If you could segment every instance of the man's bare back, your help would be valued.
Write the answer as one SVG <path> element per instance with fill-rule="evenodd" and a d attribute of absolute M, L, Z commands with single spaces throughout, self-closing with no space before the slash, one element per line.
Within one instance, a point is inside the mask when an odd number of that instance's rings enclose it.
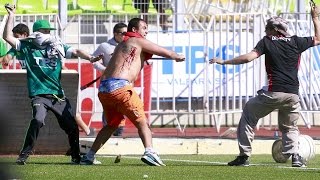
<path fill-rule="evenodd" d="M 111 78 L 116 78 L 125 79 L 129 81 L 130 82 L 134 82 L 138 76 L 138 75 L 140 71 L 143 67 L 144 61 L 144 57 L 141 53 L 141 47 L 137 41 L 136 38 L 132 38 L 125 42 L 122 42 L 117 46 L 109 63 L 102 77 L 102 79 Z"/>

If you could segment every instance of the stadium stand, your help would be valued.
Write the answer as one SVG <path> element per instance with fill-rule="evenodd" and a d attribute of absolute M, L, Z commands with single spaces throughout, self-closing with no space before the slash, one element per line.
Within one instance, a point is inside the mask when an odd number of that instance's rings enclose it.
<path fill-rule="evenodd" d="M 43 3 L 43 1 L 33 0 L 18 0 L 16 6 L 16 10 L 17 14 L 36 14 L 53 13 L 49 10 L 45 9 L 45 7 Z"/>
<path fill-rule="evenodd" d="M 78 0 L 77 3 L 80 8 L 85 13 L 109 13 L 113 12 L 109 9 L 108 8 L 107 4 L 105 0 L 89 0 L 91 1 L 85 0 Z"/>

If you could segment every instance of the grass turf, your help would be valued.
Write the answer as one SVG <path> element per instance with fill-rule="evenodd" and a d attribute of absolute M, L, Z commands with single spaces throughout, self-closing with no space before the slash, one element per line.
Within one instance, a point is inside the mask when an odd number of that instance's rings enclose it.
<path fill-rule="evenodd" d="M 291 168 L 291 160 L 283 164 L 275 163 L 270 155 L 254 155 L 251 159 L 251 166 L 247 167 L 232 167 L 226 166 L 227 162 L 234 159 L 235 155 L 180 155 L 170 156 L 166 155 L 161 157 L 167 166 L 165 167 L 154 167 L 148 166 L 140 161 L 140 156 L 122 156 L 120 163 L 114 164 L 115 156 L 103 157 L 97 157 L 102 163 L 102 165 L 84 166 L 69 164 L 70 157 L 62 156 L 31 156 L 28 161 L 28 164 L 24 166 L 15 165 L 15 161 L 16 157 L 1 157 L 0 161 L 10 166 L 11 179 L 87 179 L 117 179 L 121 180 L 148 179 L 183 180 L 189 179 L 193 180 L 202 179 L 256 179 L 300 179 L 319 179 L 320 175 L 320 159 L 316 158 L 310 161 L 307 168 Z M 145 174 L 149 177 L 144 177 Z"/>

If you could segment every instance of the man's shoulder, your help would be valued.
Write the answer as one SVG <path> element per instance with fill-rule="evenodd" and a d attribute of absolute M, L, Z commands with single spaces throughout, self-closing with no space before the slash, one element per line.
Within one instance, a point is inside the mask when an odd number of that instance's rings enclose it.
<path fill-rule="evenodd" d="M 20 40 L 21 48 L 32 47 L 30 48 L 35 48 L 37 47 L 33 45 L 31 41 L 32 40 Z"/>
<path fill-rule="evenodd" d="M 112 50 L 113 51 L 115 47 L 115 46 L 107 42 L 102 42 L 104 43 L 101 43 L 97 49 Z"/>

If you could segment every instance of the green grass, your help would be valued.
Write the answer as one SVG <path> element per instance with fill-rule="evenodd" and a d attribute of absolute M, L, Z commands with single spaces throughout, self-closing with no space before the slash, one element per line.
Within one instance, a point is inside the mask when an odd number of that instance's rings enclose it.
<path fill-rule="evenodd" d="M 254 155 L 251 159 L 252 166 L 248 167 L 231 167 L 224 165 L 229 161 L 234 159 L 235 155 L 179 155 L 173 156 L 163 155 L 162 158 L 167 165 L 166 167 L 151 167 L 146 165 L 139 160 L 140 156 L 126 156 L 122 157 L 121 162 L 117 164 L 113 163 L 115 157 L 98 157 L 97 159 L 101 161 L 102 165 L 87 166 L 73 165 L 68 164 L 70 157 L 60 156 L 31 156 L 28 161 L 28 165 L 22 166 L 14 165 L 15 157 L 1 157 L 0 160 L 6 162 L 11 165 L 12 179 L 51 179 L 110 179 L 128 180 L 143 179 L 143 175 L 148 175 L 148 179 L 180 180 L 229 179 L 259 179 L 263 180 L 270 179 L 274 180 L 279 179 L 283 180 L 288 179 L 297 179 L 301 180 L 306 179 L 311 180 L 320 178 L 320 159 L 316 158 L 309 162 L 308 168 L 291 168 L 291 161 L 284 164 L 275 163 L 270 155 Z"/>

